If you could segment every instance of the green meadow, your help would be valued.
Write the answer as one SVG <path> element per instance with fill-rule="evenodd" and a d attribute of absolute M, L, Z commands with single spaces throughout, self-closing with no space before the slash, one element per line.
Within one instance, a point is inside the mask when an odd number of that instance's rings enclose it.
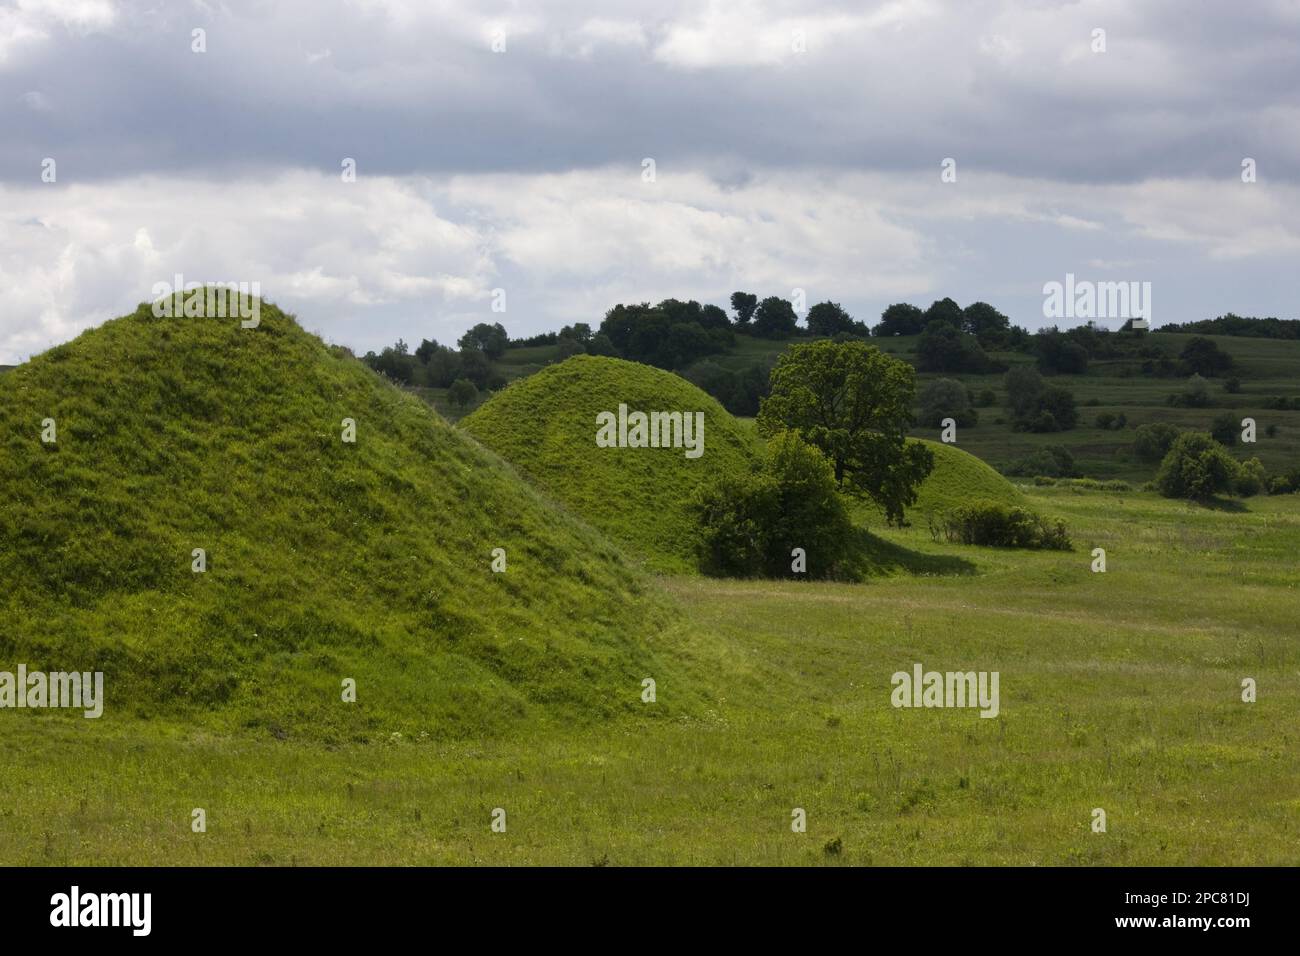
<path fill-rule="evenodd" d="M 656 638 L 664 667 L 654 704 L 641 703 L 639 682 L 627 683 L 613 717 L 593 725 L 525 721 L 473 739 L 437 739 L 437 727 L 378 730 L 365 744 L 224 731 L 175 719 L 140 719 L 113 707 L 98 721 L 32 711 L 0 713 L 0 860 L 13 864 L 1032 864 L 1300 864 L 1300 572 L 1300 503 L 1295 496 L 1250 499 L 1244 511 L 1217 510 L 1135 493 L 1025 488 L 1030 505 L 1069 522 L 1074 552 L 1001 551 L 936 544 L 923 528 L 874 529 L 885 546 L 945 569 L 936 575 L 902 567 L 862 585 L 654 579 L 654 589 L 682 611 Z M 917 662 L 928 668 L 1000 671 L 1000 714 L 984 720 L 975 711 L 891 708 L 890 676 Z M 1107 573 L 1090 572 L 1092 547 L 1107 549 Z M 507 813 L 506 833 L 491 832 L 491 813 L 498 806 Z M 1242 703 L 1241 681 L 1257 680 L 1258 702 Z M 792 809 L 807 811 L 807 833 L 791 832 Z M 190 831 L 194 807 L 207 813 L 207 833 Z M 1107 812 L 1107 832 L 1090 829 L 1094 807 Z M 685 695 L 671 720 L 653 713 Z"/>

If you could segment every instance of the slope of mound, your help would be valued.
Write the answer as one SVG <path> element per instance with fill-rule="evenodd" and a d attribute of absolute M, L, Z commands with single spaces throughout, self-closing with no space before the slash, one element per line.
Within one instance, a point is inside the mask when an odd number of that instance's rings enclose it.
<path fill-rule="evenodd" d="M 691 523 L 684 507 L 698 486 L 718 475 L 748 467 L 754 458 L 752 440 L 716 400 L 678 376 L 644 364 L 586 355 L 574 357 L 509 385 L 462 422 L 462 427 L 513 464 L 540 488 L 596 527 L 628 545 L 655 570 L 686 571 L 694 568 L 691 546 Z M 682 447 L 598 447 L 598 416 L 605 412 L 617 415 L 621 404 L 630 412 L 703 413 L 704 439 L 702 455 L 690 459 Z"/>
<path fill-rule="evenodd" d="M 103 671 L 106 716 L 156 714 L 203 722 L 225 731 L 240 726 L 334 740 L 481 734 L 501 730 L 516 718 L 581 720 L 640 705 L 641 679 L 655 673 L 654 636 L 672 619 L 666 603 L 614 546 L 546 501 L 498 459 L 339 350 L 331 350 L 274 307 L 264 303 L 259 328 L 241 329 L 238 319 L 156 319 L 146 305 L 0 376 L 0 610 L 0 671 Z M 495 548 L 505 549 L 506 571 L 492 572 Z M 344 418 L 355 421 L 355 443 L 344 442 Z M 355 680 L 355 702 L 343 702 L 345 680 Z M 53 419 L 55 442 L 42 441 L 45 419 Z M 206 571 L 195 572 L 195 548 L 205 551 Z"/>
<path fill-rule="evenodd" d="M 931 513 L 980 500 L 1012 505 L 1024 504 L 1023 496 L 1008 480 L 982 460 L 952 445 L 924 439 L 908 439 L 922 443 L 933 450 L 935 461 L 933 470 L 919 489 L 917 501 L 911 510 Z"/>

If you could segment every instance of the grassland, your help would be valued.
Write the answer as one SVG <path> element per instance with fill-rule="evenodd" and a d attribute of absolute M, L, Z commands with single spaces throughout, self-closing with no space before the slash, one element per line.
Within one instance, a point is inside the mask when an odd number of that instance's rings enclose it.
<path fill-rule="evenodd" d="M 0 712 L 0 861 L 37 864 L 549 863 L 572 864 L 1300 864 L 1300 585 L 1294 560 L 1300 536 L 1300 498 L 1253 498 L 1242 513 L 1208 509 L 1146 495 L 1029 487 L 1024 495 L 1034 509 L 1066 517 L 1076 540 L 1074 553 L 1003 551 L 936 544 L 922 528 L 875 529 L 891 548 L 969 567 L 967 574 L 898 573 L 858 585 L 659 579 L 658 589 L 683 610 L 656 635 L 659 652 L 676 674 L 658 682 L 658 704 L 640 704 L 632 687 L 609 720 L 585 727 L 517 723 L 471 740 L 424 739 L 399 722 L 367 744 L 280 740 L 265 732 L 221 733 L 166 719 L 141 720 L 113 699 L 100 722 L 36 712 Z M 999 670 L 1002 713 L 987 720 L 968 710 L 895 710 L 889 705 L 890 675 L 919 661 L 933 670 Z M 669 721 L 650 717 L 652 709 L 671 705 L 683 687 L 705 694 L 705 706 Z M 1108 549 L 1108 573 L 1088 571 L 1094 546 Z M 1096 806 L 1108 814 L 1108 833 L 1094 835 L 1088 826 Z M 1240 702 L 1243 677 L 1258 680 L 1258 703 Z M 189 831 L 193 807 L 207 809 L 208 833 Z M 790 832 L 793 807 L 808 811 L 808 833 Z M 489 832 L 494 807 L 508 810 L 507 833 Z"/>

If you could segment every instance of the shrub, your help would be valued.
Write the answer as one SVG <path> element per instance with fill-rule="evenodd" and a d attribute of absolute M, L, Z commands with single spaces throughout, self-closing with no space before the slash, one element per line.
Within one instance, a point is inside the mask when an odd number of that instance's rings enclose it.
<path fill-rule="evenodd" d="M 1049 445 L 1035 452 L 1009 468 L 1006 473 L 1017 476 L 1046 476 L 1056 478 L 1071 477 L 1074 473 L 1074 457 L 1065 447 L 1057 445 Z"/>
<path fill-rule="evenodd" d="M 852 541 L 853 527 L 837 490 L 832 466 L 820 451 L 791 431 L 782 431 L 769 438 L 765 460 L 760 471 L 725 475 L 699 490 L 689 506 L 697 524 L 695 547 L 702 571 L 709 575 L 747 577 L 790 577 L 793 548 L 800 547 L 806 552 L 808 577 L 829 578 L 840 575 Z"/>
<path fill-rule="evenodd" d="M 1224 384 L 1224 390 L 1230 394 L 1236 394 L 1240 393 L 1242 388 L 1240 379 L 1236 377 L 1229 377 Z"/>
<path fill-rule="evenodd" d="M 1236 444 L 1238 436 L 1238 422 L 1231 413 L 1224 412 L 1215 417 L 1212 424 L 1210 434 L 1217 441 L 1226 446 L 1231 446 Z"/>
<path fill-rule="evenodd" d="M 1141 425 L 1136 429 L 1133 445 L 1133 453 L 1141 460 L 1154 463 L 1162 460 L 1179 434 L 1178 428 L 1170 424 L 1160 422 Z"/>
<path fill-rule="evenodd" d="M 448 391 L 448 399 L 450 403 L 462 409 L 476 401 L 478 397 L 478 389 L 474 384 L 466 379 L 462 378 L 452 383 Z"/>
<path fill-rule="evenodd" d="M 1187 385 L 1182 392 L 1169 395 L 1166 403 L 1176 407 L 1206 407 L 1209 403 L 1209 395 L 1208 384 L 1205 379 L 1198 374 L 1194 374 L 1188 381 Z"/>
<path fill-rule="evenodd" d="M 1233 480 L 1232 487 L 1235 494 L 1242 497 L 1250 497 L 1260 494 L 1268 487 L 1268 480 L 1263 464 L 1256 458 L 1251 458 L 1239 464 L 1237 474 Z"/>
<path fill-rule="evenodd" d="M 1115 417 L 1114 413 L 1101 413 L 1096 416 L 1095 423 L 1096 427 L 1103 430 L 1110 430 L 1114 427 Z"/>
<path fill-rule="evenodd" d="M 987 546 L 1060 550 L 1071 550 L 1072 546 L 1064 524 L 1059 521 L 1052 523 L 1026 508 L 1009 506 L 992 502 L 976 502 L 943 512 L 938 519 L 938 530 L 949 542 Z"/>
<path fill-rule="evenodd" d="M 967 391 L 959 381 L 944 378 L 930 382 L 922 389 L 919 399 L 920 412 L 919 419 L 920 424 L 930 427 L 940 427 L 943 418 L 952 417 L 960 427 L 974 426 L 978 420 L 978 413 L 970 406 Z"/>
<path fill-rule="evenodd" d="M 1161 464 L 1155 480 L 1156 487 L 1163 497 L 1207 500 L 1218 494 L 1230 491 L 1239 471 L 1239 466 L 1222 445 L 1206 433 L 1184 433 L 1175 440 Z"/>
<path fill-rule="evenodd" d="M 1185 368 L 1198 375 L 1212 377 L 1229 370 L 1233 364 L 1232 358 L 1210 339 L 1198 336 L 1191 339 L 1183 349 L 1179 357 Z"/>
<path fill-rule="evenodd" d="M 980 407 L 993 407 L 996 403 L 996 394 L 991 388 L 985 388 L 980 391 L 977 397 L 976 404 Z"/>

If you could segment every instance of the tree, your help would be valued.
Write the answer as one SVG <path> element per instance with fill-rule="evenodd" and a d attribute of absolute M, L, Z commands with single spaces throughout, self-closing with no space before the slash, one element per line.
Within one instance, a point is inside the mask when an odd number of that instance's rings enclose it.
<path fill-rule="evenodd" d="M 1205 501 L 1218 494 L 1230 491 L 1239 471 L 1237 463 L 1228 453 L 1224 447 L 1206 433 L 1188 433 L 1181 435 L 1174 441 L 1158 470 L 1155 481 L 1156 489 L 1165 497 Z"/>
<path fill-rule="evenodd" d="M 910 365 L 860 341 L 840 342 L 824 340 L 791 346 L 780 357 L 770 376 L 771 394 L 762 401 L 756 424 L 763 435 L 773 435 L 785 428 L 796 430 L 801 437 L 820 448 L 832 463 L 837 485 L 848 493 L 876 501 L 891 522 L 902 523 L 904 507 L 916 501 L 916 489 L 933 467 L 933 453 L 921 443 L 907 443 L 905 433 L 911 424 L 915 390 L 915 372 Z"/>
<path fill-rule="evenodd" d="M 752 473 L 726 474 L 698 491 L 690 506 L 696 521 L 696 549 L 703 572 L 713 575 L 791 577 L 792 550 L 802 547 L 807 561 L 806 574 L 812 578 L 838 577 L 853 538 L 853 526 L 835 484 L 832 468 L 820 450 L 792 432 L 782 430 L 769 438 L 762 470 Z"/>
<path fill-rule="evenodd" d="M 1222 350 L 1216 343 L 1207 338 L 1198 336 L 1191 339 L 1183 348 L 1179 357 L 1184 366 L 1189 372 L 1206 377 L 1214 377 L 1230 370 L 1234 364 L 1230 355 Z"/>
<path fill-rule="evenodd" d="M 809 309 L 806 320 L 808 330 L 815 335 L 830 337 L 842 332 L 854 332 L 855 324 L 851 316 L 837 303 L 827 301 L 814 305 Z"/>
<path fill-rule="evenodd" d="M 880 321 L 872 330 L 874 336 L 917 335 L 923 331 L 925 324 L 924 314 L 919 307 L 904 302 L 888 306 L 883 312 Z"/>
<path fill-rule="evenodd" d="M 736 291 L 731 294 L 730 301 L 731 306 L 736 315 L 737 325 L 746 326 L 751 320 L 758 305 L 758 300 L 755 294 Z"/>
<path fill-rule="evenodd" d="M 592 339 L 592 330 L 589 324 L 580 322 L 570 326 L 564 326 L 558 334 L 558 338 L 563 339 L 567 338 L 575 341 L 582 345 L 586 345 Z"/>
<path fill-rule="evenodd" d="M 470 381 L 479 389 L 486 388 L 491 371 L 491 366 L 485 353 L 481 351 L 472 349 L 464 349 L 459 354 L 461 366 L 461 376 Z"/>
<path fill-rule="evenodd" d="M 1027 365 L 1017 365 L 1008 371 L 1003 381 L 1007 392 L 1007 405 L 1014 419 L 1025 419 L 1037 410 L 1038 399 L 1045 387 L 1043 377 L 1034 367 Z"/>
<path fill-rule="evenodd" d="M 1210 397 L 1208 383 L 1200 374 L 1194 374 L 1188 379 L 1186 387 L 1180 392 L 1168 395 L 1166 399 L 1168 404 L 1179 407 L 1206 407 L 1209 403 Z"/>
<path fill-rule="evenodd" d="M 956 329 L 961 330 L 965 320 L 965 316 L 963 310 L 953 299 L 945 297 L 932 303 L 930 307 L 924 312 L 924 320 L 926 327 L 932 322 L 938 321 L 950 325 Z"/>
<path fill-rule="evenodd" d="M 921 391 L 919 401 L 920 410 L 919 423 L 928 427 L 940 427 L 944 418 L 952 417 L 958 426 L 969 427 L 977 423 L 978 415 L 971 406 L 966 388 L 959 382 L 953 379 L 941 378 L 928 383 Z"/>
<path fill-rule="evenodd" d="M 1039 330 L 1034 337 L 1034 345 L 1039 368 L 1046 373 L 1083 374 L 1087 370 L 1089 354 L 1086 348 L 1070 339 L 1056 329 Z"/>
<path fill-rule="evenodd" d="M 464 378 L 454 381 L 448 390 L 448 401 L 462 410 L 477 400 L 479 392 L 474 383 Z"/>
<path fill-rule="evenodd" d="M 618 357 L 619 354 L 609 336 L 603 333 L 597 333 L 592 338 L 587 347 L 588 354 L 599 356 Z"/>
<path fill-rule="evenodd" d="M 1157 462 L 1163 459 L 1179 434 L 1179 430 L 1169 423 L 1157 422 L 1140 425 L 1134 433 L 1133 451 L 1136 457 L 1145 462 Z"/>
<path fill-rule="evenodd" d="M 1078 418 L 1075 397 L 1068 389 L 1057 385 L 1049 385 L 1041 392 L 1038 399 L 1038 412 L 1050 414 L 1056 423 L 1056 428 L 1042 429 L 1047 431 L 1068 430 L 1076 428 Z"/>
<path fill-rule="evenodd" d="M 458 341 L 459 348 L 463 350 L 478 350 L 484 353 L 488 358 L 495 359 L 500 357 L 504 352 L 508 344 L 509 339 L 505 329 L 498 322 L 491 325 L 485 323 L 479 323 L 466 332 Z"/>
<path fill-rule="evenodd" d="M 797 330 L 797 316 L 790 301 L 774 296 L 770 296 L 762 300 L 754 314 L 753 331 L 756 336 L 774 339 L 784 339 L 793 336 Z"/>
<path fill-rule="evenodd" d="M 1010 321 L 1008 317 L 992 306 L 983 302 L 975 302 L 963 309 L 962 330 L 975 336 L 985 348 L 994 348 L 1002 346 L 1007 340 L 1010 329 Z"/>
<path fill-rule="evenodd" d="M 1211 436 L 1224 446 L 1231 446 L 1236 444 L 1238 437 L 1239 424 L 1235 416 L 1227 411 L 1216 416 L 1213 421 L 1210 432 Z"/>
<path fill-rule="evenodd" d="M 952 373 L 968 372 L 978 373 L 987 371 L 992 367 L 988 357 L 975 337 L 942 320 L 933 320 L 927 324 L 916 345 L 919 370 Z"/>

